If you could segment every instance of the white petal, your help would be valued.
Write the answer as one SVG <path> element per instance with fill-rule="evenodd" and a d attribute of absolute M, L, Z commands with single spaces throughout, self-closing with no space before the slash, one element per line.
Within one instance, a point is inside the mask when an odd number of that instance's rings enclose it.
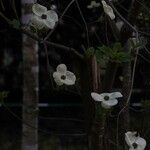
<path fill-rule="evenodd" d="M 138 132 L 133 132 L 129 131 L 125 133 L 125 140 L 128 146 L 132 147 L 132 145 L 135 141 L 135 137 L 136 139 L 135 134 Z"/>
<path fill-rule="evenodd" d="M 52 29 L 55 27 L 55 22 L 52 20 L 50 20 L 46 19 L 45 21 L 44 19 L 44 22 L 47 28 Z"/>
<path fill-rule="evenodd" d="M 66 78 L 67 79 L 60 81 L 67 85 L 74 85 L 75 83 L 75 82 Z"/>
<path fill-rule="evenodd" d="M 75 76 L 72 72 L 68 71 L 66 73 L 66 79 L 63 80 L 63 79 L 60 81 L 67 85 L 74 85 L 75 83 L 76 77 Z"/>
<path fill-rule="evenodd" d="M 110 108 L 111 108 L 111 107 L 116 105 L 118 102 L 118 100 L 116 99 L 111 99 L 109 100 L 105 101 L 107 100 L 102 101 L 101 105 L 103 106 L 101 107 L 107 108 L 105 109 Z"/>
<path fill-rule="evenodd" d="M 74 84 L 76 80 L 76 76 L 74 75 L 75 74 L 69 71 L 66 71 L 66 76 L 67 80 L 71 80 Z"/>
<path fill-rule="evenodd" d="M 91 1 L 91 4 L 86 7 L 90 9 L 92 8 L 101 6 L 100 5 L 100 3 L 98 3 L 95 1 Z"/>
<path fill-rule="evenodd" d="M 100 5 L 100 3 L 96 3 L 95 6 L 95 7 L 99 7 Z"/>
<path fill-rule="evenodd" d="M 42 19 L 39 17 L 35 15 L 31 18 L 31 25 L 38 29 L 42 29 L 45 25 Z"/>
<path fill-rule="evenodd" d="M 59 65 L 58 65 L 56 69 L 58 73 L 59 72 L 61 74 L 66 74 L 67 68 L 65 64 L 61 64 Z"/>
<path fill-rule="evenodd" d="M 103 97 L 103 100 L 105 96 L 106 96 L 110 97 L 110 93 L 101 93 L 100 96 Z"/>
<path fill-rule="evenodd" d="M 104 103 L 101 103 L 101 106 L 106 109 L 110 109 L 111 107 Z"/>
<path fill-rule="evenodd" d="M 112 20 L 115 19 L 115 15 L 112 8 L 108 5 L 106 3 L 104 0 L 102 0 L 102 3 L 104 11 Z"/>
<path fill-rule="evenodd" d="M 52 21 L 56 22 L 58 21 L 58 16 L 56 12 L 52 10 L 50 10 L 46 12 L 46 14 L 48 18 L 46 19 L 50 20 L 54 20 Z"/>
<path fill-rule="evenodd" d="M 112 92 L 111 94 L 110 92 L 110 97 L 111 99 L 123 97 L 123 95 L 119 92 Z"/>
<path fill-rule="evenodd" d="M 116 25 L 119 31 L 121 31 L 121 29 L 124 23 L 123 21 L 118 21 L 117 20 Z"/>
<path fill-rule="evenodd" d="M 33 13 L 38 16 L 42 16 L 42 14 L 45 14 L 47 10 L 47 8 L 37 3 L 35 4 L 33 4 L 32 9 Z"/>
<path fill-rule="evenodd" d="M 63 83 L 61 79 L 61 74 L 58 72 L 54 72 L 53 75 L 54 80 L 56 83 L 56 84 L 60 86 L 61 85 L 63 85 Z"/>
<path fill-rule="evenodd" d="M 134 149 L 133 147 L 130 147 L 129 150 L 136 150 L 138 149 Z"/>
<path fill-rule="evenodd" d="M 105 13 L 112 19 L 110 20 L 114 20 L 115 19 L 115 15 L 113 11 L 111 11 L 112 9 L 109 5 L 109 9 L 108 13 Z M 111 8 L 111 9 L 110 10 L 110 8 Z"/>
<path fill-rule="evenodd" d="M 98 3 L 95 1 L 91 1 L 91 6 L 95 7 L 99 7 L 100 5 L 100 3 Z"/>
<path fill-rule="evenodd" d="M 92 9 L 94 7 L 92 5 L 88 5 L 87 7 L 88 9 Z"/>
<path fill-rule="evenodd" d="M 93 92 L 92 91 L 91 96 L 95 101 L 103 101 L 104 99 L 100 94 Z"/>
<path fill-rule="evenodd" d="M 60 80 L 56 78 L 54 78 L 54 80 L 58 86 L 64 85 L 62 84 L 64 83 Z"/>
<path fill-rule="evenodd" d="M 144 150 L 146 146 L 146 140 L 144 138 L 138 137 L 138 140 L 137 138 L 136 142 L 138 145 L 139 150 Z"/>

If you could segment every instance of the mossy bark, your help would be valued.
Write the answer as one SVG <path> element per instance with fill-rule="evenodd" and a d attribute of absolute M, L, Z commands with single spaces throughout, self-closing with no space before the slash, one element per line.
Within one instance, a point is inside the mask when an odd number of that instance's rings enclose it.
<path fill-rule="evenodd" d="M 38 43 L 31 38 L 26 35 L 22 35 L 22 44 L 23 64 L 23 99 L 22 122 L 22 150 L 38 150 L 38 87 L 39 89 L 38 82 L 38 70 L 39 72 L 38 65 Z M 31 7 L 34 2 L 33 0 L 30 1 L 22 0 L 22 23 L 25 23 L 29 21 L 31 12 L 31 9 L 27 9 Z"/>

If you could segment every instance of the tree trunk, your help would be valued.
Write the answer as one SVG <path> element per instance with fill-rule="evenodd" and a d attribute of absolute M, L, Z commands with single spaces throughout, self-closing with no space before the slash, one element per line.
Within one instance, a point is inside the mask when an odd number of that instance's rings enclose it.
<path fill-rule="evenodd" d="M 102 127 L 102 123 L 96 111 L 96 107 L 95 106 L 94 101 L 91 97 L 91 92 L 95 92 L 100 93 L 101 87 L 100 76 L 99 67 L 97 63 L 96 58 L 95 56 L 94 56 L 90 58 L 81 63 L 81 90 L 83 101 L 85 108 L 85 117 L 86 119 L 85 124 L 87 131 L 88 136 L 89 134 L 89 149 L 92 150 L 101 150 L 103 145 L 103 141 L 102 138 L 104 138 L 99 136 L 103 134 L 101 132 Z M 97 107 L 97 104 L 96 105 Z"/>
<path fill-rule="evenodd" d="M 22 150 L 38 150 L 38 74 L 39 70 L 38 65 L 38 43 L 26 35 L 23 35 L 22 40 L 23 63 L 23 103 L 22 120 L 23 118 L 22 127 Z M 29 21 L 31 13 L 31 7 L 34 2 L 33 0 L 28 1 L 24 0 L 22 0 L 22 23 L 25 24 Z"/>

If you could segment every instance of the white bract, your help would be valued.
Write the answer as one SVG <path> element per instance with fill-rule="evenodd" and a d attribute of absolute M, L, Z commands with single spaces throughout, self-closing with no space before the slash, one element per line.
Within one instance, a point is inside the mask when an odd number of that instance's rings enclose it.
<path fill-rule="evenodd" d="M 93 92 L 92 91 L 91 95 L 94 100 L 98 102 L 101 102 L 102 107 L 108 109 L 112 107 L 113 106 L 117 105 L 118 101 L 117 98 L 123 97 L 121 96 L 123 95 L 119 92 L 105 93 L 100 94 Z"/>
<path fill-rule="evenodd" d="M 115 19 L 115 15 L 112 8 L 108 5 L 107 4 L 104 0 L 102 0 L 102 3 L 104 11 L 112 20 Z"/>
<path fill-rule="evenodd" d="M 60 86 L 64 84 L 67 85 L 71 85 L 75 84 L 76 78 L 76 76 L 74 75 L 75 74 L 67 70 L 67 68 L 65 64 L 61 64 L 57 66 L 56 70 L 57 71 L 53 73 L 53 77 L 55 82 L 56 82 L 56 84 Z"/>
<path fill-rule="evenodd" d="M 116 23 L 116 25 L 119 31 L 121 31 L 121 29 L 124 24 L 124 22 L 120 20 L 119 19 Z"/>
<path fill-rule="evenodd" d="M 87 6 L 88 9 L 96 8 L 100 6 L 100 3 L 99 3 L 95 1 L 91 1 L 90 5 Z"/>
<path fill-rule="evenodd" d="M 146 140 L 145 139 L 140 137 L 137 133 L 138 132 L 133 132 L 129 131 L 125 133 L 125 140 L 128 146 L 130 147 L 129 150 L 144 150 L 146 146 Z"/>
<path fill-rule="evenodd" d="M 38 29 L 46 28 L 47 29 L 53 29 L 55 25 L 55 24 L 58 20 L 58 16 L 56 12 L 53 10 L 47 10 L 47 8 L 41 5 L 36 3 L 37 4 L 33 4 L 32 9 L 33 14 L 34 14 L 31 19 L 31 25 Z"/>
<path fill-rule="evenodd" d="M 128 49 L 133 50 L 136 48 L 141 48 L 137 45 L 139 45 L 139 40 L 134 37 L 130 38 L 127 40 L 127 41 L 126 45 Z"/>

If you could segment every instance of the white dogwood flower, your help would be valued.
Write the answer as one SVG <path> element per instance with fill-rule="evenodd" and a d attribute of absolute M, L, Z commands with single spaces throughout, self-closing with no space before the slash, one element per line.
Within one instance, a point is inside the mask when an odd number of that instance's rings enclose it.
<path fill-rule="evenodd" d="M 125 140 L 128 146 L 130 147 L 129 150 L 144 150 L 146 146 L 146 140 L 145 139 L 140 137 L 137 133 L 138 132 L 133 132 L 129 131 L 125 133 Z"/>
<path fill-rule="evenodd" d="M 99 3 L 95 1 L 91 1 L 90 5 L 87 6 L 88 9 L 96 8 L 100 6 L 100 3 Z"/>
<path fill-rule="evenodd" d="M 116 105 L 118 102 L 117 98 L 123 97 L 121 96 L 123 95 L 119 92 L 105 93 L 100 94 L 93 92 L 91 94 L 92 98 L 96 101 L 101 102 L 102 107 L 106 108 L 107 109 L 111 108 L 111 107 Z"/>
<path fill-rule="evenodd" d="M 104 11 L 112 20 L 115 19 L 115 15 L 112 8 L 108 5 L 107 4 L 104 0 L 102 0 L 102 3 Z"/>
<path fill-rule="evenodd" d="M 60 86 L 64 84 L 68 85 L 72 85 L 75 84 L 76 78 L 76 76 L 74 75 L 75 74 L 67 70 L 67 68 L 65 64 L 61 64 L 57 66 L 56 70 L 57 71 L 53 73 L 53 77 L 55 82 L 56 82 L 56 84 Z"/>
<path fill-rule="evenodd" d="M 37 3 L 35 4 L 33 4 L 32 9 L 33 14 L 34 14 L 31 19 L 31 25 L 38 29 L 46 28 L 47 29 L 53 29 L 55 25 L 55 24 L 58 20 L 58 16 L 56 12 L 53 10 L 47 10 L 47 8 Z"/>

